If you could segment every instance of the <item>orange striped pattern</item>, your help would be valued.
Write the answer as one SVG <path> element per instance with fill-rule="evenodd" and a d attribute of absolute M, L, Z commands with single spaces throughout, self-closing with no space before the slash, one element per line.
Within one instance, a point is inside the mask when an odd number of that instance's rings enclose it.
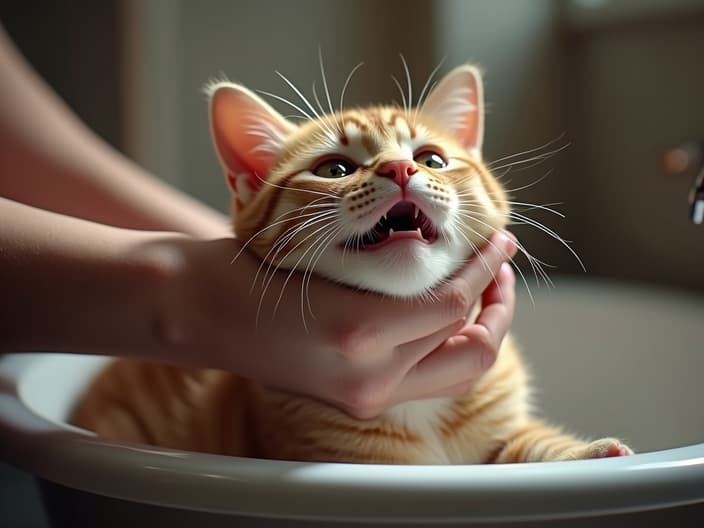
<path fill-rule="evenodd" d="M 495 364 L 468 393 L 452 401 L 411 402 L 372 420 L 359 421 L 319 401 L 270 390 L 220 371 L 188 369 L 117 359 L 95 381 L 72 415 L 74 424 L 94 431 L 106 439 L 205 452 L 288 460 L 404 464 L 492 463 L 560 460 L 629 454 L 628 448 L 612 438 L 589 443 L 572 437 L 530 417 L 529 383 L 521 357 L 510 336 L 506 338 Z M 485 237 L 505 225 L 508 205 L 504 189 L 483 163 L 469 155 L 453 136 L 439 131 L 420 113 L 387 106 L 341 112 L 307 123 L 293 133 L 266 180 L 249 202 L 236 205 L 236 233 L 256 255 L 275 264 L 299 243 L 299 253 L 307 249 L 306 238 L 313 228 L 304 228 L 305 217 L 285 213 L 331 202 L 351 213 L 373 199 L 374 175 L 379 164 L 399 151 L 400 137 L 422 138 L 442 151 L 456 163 L 446 172 L 423 166 L 429 191 L 438 201 L 455 195 L 469 197 L 476 224 L 466 235 L 466 256 L 471 253 L 470 243 L 482 245 Z M 310 177 L 310 165 L 328 149 L 356 146 L 367 159 L 349 178 L 323 180 Z M 282 235 L 299 227 L 297 234 L 280 243 Z M 282 245 L 281 253 L 271 252 L 278 242 Z"/>

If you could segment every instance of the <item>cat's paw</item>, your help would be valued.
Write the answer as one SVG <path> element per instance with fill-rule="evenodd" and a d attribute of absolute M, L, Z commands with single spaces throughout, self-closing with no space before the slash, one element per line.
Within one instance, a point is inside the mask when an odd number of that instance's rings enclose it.
<path fill-rule="evenodd" d="M 614 438 L 604 438 L 592 442 L 584 446 L 576 447 L 568 450 L 559 457 L 562 460 L 574 460 L 628 456 L 634 454 L 631 448 Z"/>

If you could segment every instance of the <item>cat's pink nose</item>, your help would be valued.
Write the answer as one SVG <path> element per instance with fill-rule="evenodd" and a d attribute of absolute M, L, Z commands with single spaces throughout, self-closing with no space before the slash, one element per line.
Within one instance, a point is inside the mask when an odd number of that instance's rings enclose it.
<path fill-rule="evenodd" d="M 394 160 L 392 161 L 385 162 L 378 167 L 376 171 L 377 175 L 390 178 L 402 188 L 406 187 L 411 176 L 417 172 L 417 167 L 414 161 L 410 160 Z"/>

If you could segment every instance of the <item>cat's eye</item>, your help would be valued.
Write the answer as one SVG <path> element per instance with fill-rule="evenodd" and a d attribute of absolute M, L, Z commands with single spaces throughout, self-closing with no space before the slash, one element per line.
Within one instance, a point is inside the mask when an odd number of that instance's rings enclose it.
<path fill-rule="evenodd" d="M 447 166 L 447 162 L 445 160 L 441 155 L 434 151 L 430 150 L 425 150 L 416 155 L 414 159 L 418 164 L 423 165 L 430 168 L 437 169 L 443 168 Z"/>
<path fill-rule="evenodd" d="M 317 176 L 330 179 L 343 177 L 353 173 L 356 169 L 352 163 L 342 159 L 329 159 L 317 165 L 312 172 Z"/>

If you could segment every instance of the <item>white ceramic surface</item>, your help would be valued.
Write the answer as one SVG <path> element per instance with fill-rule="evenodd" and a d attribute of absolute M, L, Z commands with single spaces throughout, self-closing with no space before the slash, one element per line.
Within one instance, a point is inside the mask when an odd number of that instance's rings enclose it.
<path fill-rule="evenodd" d="M 704 502 L 704 414 L 700 406 L 704 396 L 701 374 L 704 370 L 704 299 L 684 294 L 605 283 L 558 281 L 556 290 L 535 290 L 535 308 L 524 294 L 520 297 L 515 330 L 541 390 L 538 398 L 550 419 L 583 433 L 620 435 L 644 453 L 630 457 L 605 460 L 495 466 L 438 466 L 430 467 L 294 463 L 234 458 L 107 443 L 63 423 L 74 400 L 107 359 L 56 354 L 7 356 L 0 361 L 0 457 L 45 479 L 76 489 L 128 500 L 201 511 L 305 519 L 382 520 L 429 522 L 566 518 L 605 513 L 635 511 Z"/>

